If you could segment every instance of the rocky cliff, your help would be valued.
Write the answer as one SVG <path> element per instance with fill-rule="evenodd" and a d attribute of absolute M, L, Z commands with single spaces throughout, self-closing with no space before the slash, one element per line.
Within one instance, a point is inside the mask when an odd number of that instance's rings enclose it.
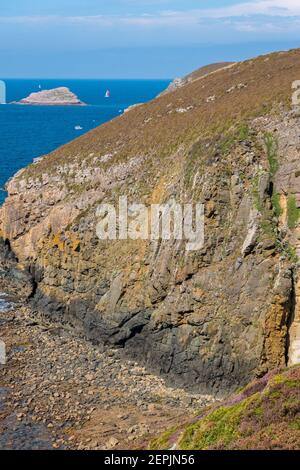
<path fill-rule="evenodd" d="M 90 341 L 117 346 L 153 371 L 166 375 L 172 382 L 222 395 L 277 367 L 299 362 L 299 326 L 300 322 L 298 273 L 300 184 L 299 158 L 300 140 L 300 113 L 291 107 L 292 82 L 300 78 L 300 50 L 293 50 L 235 64 L 195 80 L 185 86 L 138 107 L 50 154 L 17 174 L 7 185 L 9 195 L 0 213 L 2 243 L 13 252 L 19 271 L 31 276 L 31 303 L 39 310 L 85 332 Z M 119 195 L 126 195 L 131 203 L 161 204 L 174 198 L 179 202 L 201 202 L 205 204 L 205 245 L 199 251 L 186 251 L 184 242 L 151 240 L 99 240 L 96 234 L 97 206 L 103 202 L 117 205 Z"/>

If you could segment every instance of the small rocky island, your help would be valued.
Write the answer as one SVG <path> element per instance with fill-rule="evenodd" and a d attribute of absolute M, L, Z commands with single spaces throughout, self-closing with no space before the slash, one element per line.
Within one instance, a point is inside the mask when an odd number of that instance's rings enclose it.
<path fill-rule="evenodd" d="M 29 96 L 15 103 L 15 104 L 32 105 L 41 105 L 48 106 L 57 105 L 64 106 L 68 105 L 77 106 L 81 106 L 86 105 L 84 102 L 80 101 L 78 97 L 66 87 L 60 87 L 54 89 L 31 93 Z"/>

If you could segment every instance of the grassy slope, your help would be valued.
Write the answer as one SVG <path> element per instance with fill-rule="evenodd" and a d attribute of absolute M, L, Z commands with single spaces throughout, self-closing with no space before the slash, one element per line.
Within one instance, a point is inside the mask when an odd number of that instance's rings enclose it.
<path fill-rule="evenodd" d="M 176 443 L 177 449 L 192 450 L 229 449 L 300 449 L 300 365 L 291 369 L 273 372 L 265 377 L 252 383 L 244 389 L 224 402 L 214 406 L 210 409 L 204 410 L 201 415 L 195 418 L 192 423 L 186 423 L 182 426 L 170 430 L 151 443 L 151 449 L 169 449 Z"/>
<path fill-rule="evenodd" d="M 219 63 L 216 63 L 207 65 L 200 68 L 191 73 L 182 79 L 185 81 L 192 81 L 199 78 L 203 77 L 208 74 L 216 71 L 222 68 L 229 66 L 230 65 L 234 63 L 232 62 L 223 62 Z"/>
<path fill-rule="evenodd" d="M 116 154 L 110 163 L 125 162 L 134 156 L 143 155 L 150 161 L 156 157 L 161 163 L 166 156 L 170 156 L 182 144 L 187 148 L 200 137 L 207 138 L 224 134 L 231 126 L 242 122 L 248 118 L 266 114 L 280 104 L 287 105 L 291 102 L 291 83 L 300 78 L 300 50 L 295 50 L 288 52 L 276 53 L 239 63 L 196 80 L 170 94 L 166 94 L 107 123 L 53 152 L 38 164 L 29 166 L 26 170 L 25 176 L 37 176 L 43 172 L 54 172 L 62 158 L 65 164 L 84 160 L 87 165 L 91 154 L 103 155 L 109 152 Z M 246 84 L 245 88 L 237 89 L 230 94 L 226 91 L 240 84 Z M 176 108 L 191 108 L 185 113 L 177 113 Z M 215 101 L 207 101 L 210 96 L 215 96 Z"/>
<path fill-rule="evenodd" d="M 217 63 L 206 65 L 181 78 L 180 79 L 175 79 L 175 82 L 172 82 L 167 89 L 162 92 L 159 96 L 162 96 L 170 92 L 175 92 L 173 91 L 180 87 L 185 86 L 193 81 L 203 77 L 222 68 L 226 67 L 233 64 L 233 62 L 220 62 L 222 63 Z M 180 80 L 180 85 L 179 85 L 175 83 L 179 80 Z"/>

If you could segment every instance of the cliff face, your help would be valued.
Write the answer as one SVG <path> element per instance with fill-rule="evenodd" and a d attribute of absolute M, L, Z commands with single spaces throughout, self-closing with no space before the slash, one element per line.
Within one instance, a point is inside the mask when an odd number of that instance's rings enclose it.
<path fill-rule="evenodd" d="M 278 53 L 234 65 L 211 74 L 137 108 L 56 151 L 18 173 L 8 185 L 9 196 L 1 210 L 1 235 L 14 253 L 23 272 L 30 272 L 33 280 L 31 299 L 38 309 L 84 331 L 92 341 L 120 346 L 128 354 L 157 372 L 170 375 L 170 380 L 202 390 L 223 394 L 276 367 L 297 362 L 300 314 L 298 305 L 299 285 L 297 281 L 298 221 L 300 198 L 299 156 L 300 140 L 299 130 L 300 117 L 290 106 L 292 82 L 300 77 L 300 52 L 296 50 L 288 53 Z M 174 198 L 179 202 L 203 202 L 205 206 L 205 245 L 200 251 L 186 251 L 184 242 L 133 240 L 100 241 L 96 234 L 96 208 L 102 202 L 118 205 L 119 195 L 127 195 L 129 203 L 160 204 Z"/>

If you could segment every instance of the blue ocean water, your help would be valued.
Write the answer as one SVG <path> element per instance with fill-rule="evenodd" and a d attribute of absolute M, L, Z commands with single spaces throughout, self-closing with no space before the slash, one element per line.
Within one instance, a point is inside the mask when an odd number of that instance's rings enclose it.
<path fill-rule="evenodd" d="M 49 89 L 61 86 L 66 86 L 88 105 L 83 107 L 43 106 L 0 105 L 0 206 L 6 196 L 4 186 L 8 179 L 20 169 L 32 162 L 36 158 L 45 154 L 119 115 L 129 106 L 134 104 L 148 101 L 152 99 L 169 85 L 170 80 L 45 80 L 31 80 L 10 79 L 5 80 L 7 89 L 7 102 L 17 101 L 41 89 Z M 108 88 L 112 94 L 109 99 L 105 98 L 105 93 Z M 82 130 L 76 130 L 75 126 L 80 126 Z"/>

